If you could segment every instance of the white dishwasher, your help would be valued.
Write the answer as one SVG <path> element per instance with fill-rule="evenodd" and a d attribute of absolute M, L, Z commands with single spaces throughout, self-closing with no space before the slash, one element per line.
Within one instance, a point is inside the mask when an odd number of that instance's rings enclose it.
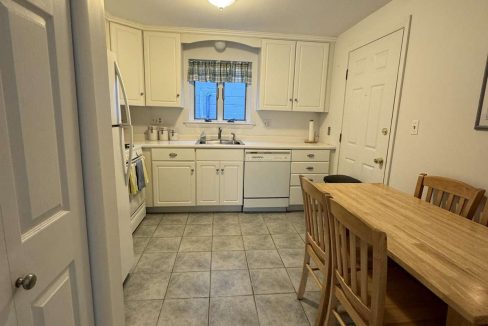
<path fill-rule="evenodd" d="M 244 188 L 244 200 L 243 211 L 273 210 L 286 210 L 289 203 L 289 190 L 291 162 L 291 150 L 245 150 L 245 157 Z"/>

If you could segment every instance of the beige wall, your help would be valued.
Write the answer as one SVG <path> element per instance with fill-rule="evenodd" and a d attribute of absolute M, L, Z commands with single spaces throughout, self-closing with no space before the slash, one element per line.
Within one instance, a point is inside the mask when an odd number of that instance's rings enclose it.
<path fill-rule="evenodd" d="M 488 131 L 477 131 L 473 129 L 480 93 L 483 74 L 488 52 L 488 0 L 394 0 L 338 37 L 336 46 L 330 105 L 330 111 L 321 128 L 322 138 L 337 145 L 341 123 L 344 98 L 345 81 L 344 76 L 347 65 L 347 57 L 350 50 L 375 39 L 375 37 L 393 31 L 395 27 L 402 25 L 411 14 L 412 16 L 411 28 L 392 164 L 390 185 L 407 192 L 413 192 L 417 174 L 423 172 L 460 179 L 479 187 L 488 188 Z M 412 119 L 420 120 L 419 134 L 415 136 L 410 135 L 409 130 Z M 328 125 L 333 129 L 330 137 L 325 134 Z"/>
<path fill-rule="evenodd" d="M 246 138 L 253 136 L 285 137 L 305 139 L 308 133 L 308 123 L 309 119 L 315 119 L 318 124 L 323 114 L 313 113 L 256 111 L 259 76 L 259 49 L 246 46 L 241 44 L 228 42 L 226 50 L 220 53 L 215 50 L 213 42 L 200 42 L 183 46 L 183 79 L 184 108 L 172 108 L 134 107 L 131 111 L 134 124 L 138 126 L 135 131 L 140 135 L 153 118 L 162 117 L 164 121 L 163 125 L 171 127 L 184 136 L 196 138 L 202 130 L 206 130 L 207 134 L 216 134 L 217 126 L 203 128 L 199 126 L 189 126 L 185 124 L 193 114 L 193 87 L 186 80 L 188 64 L 188 59 L 235 60 L 249 61 L 253 63 L 253 83 L 249 86 L 247 99 L 252 121 L 256 126 L 231 126 L 224 128 L 224 133 L 231 132 L 230 127 L 240 137 Z M 266 127 L 263 120 L 270 120 L 270 126 Z"/>

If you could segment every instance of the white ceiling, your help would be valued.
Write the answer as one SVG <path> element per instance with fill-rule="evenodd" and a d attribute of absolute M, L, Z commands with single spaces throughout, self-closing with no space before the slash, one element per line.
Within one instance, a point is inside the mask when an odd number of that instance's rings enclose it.
<path fill-rule="evenodd" d="M 390 1 L 391 0 L 237 0 L 236 3 L 226 8 L 221 12 L 206 0 L 105 0 L 106 9 L 111 15 L 144 24 L 149 25 L 225 29 L 266 32 L 330 36 L 337 36 L 365 17 Z"/>

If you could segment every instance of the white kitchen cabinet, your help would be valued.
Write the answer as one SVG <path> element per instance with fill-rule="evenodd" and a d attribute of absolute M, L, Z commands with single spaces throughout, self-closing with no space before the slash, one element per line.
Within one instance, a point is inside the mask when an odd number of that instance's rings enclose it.
<path fill-rule="evenodd" d="M 264 40 L 262 44 L 259 110 L 266 110 L 317 112 L 324 112 L 328 63 L 329 43 Z"/>
<path fill-rule="evenodd" d="M 243 201 L 243 162 L 231 161 L 222 161 L 220 164 L 221 171 L 220 182 L 220 205 L 242 205 Z"/>
<path fill-rule="evenodd" d="M 146 102 L 146 106 L 175 107 L 181 107 L 181 77 L 182 73 L 181 68 L 181 48 L 180 35 L 174 33 L 152 32 L 144 32 L 144 50 Z"/>
<path fill-rule="evenodd" d="M 292 41 L 270 40 L 263 40 L 262 44 L 261 65 L 260 92 L 259 97 L 260 109 L 268 110 L 291 111 L 293 106 L 293 86 L 296 42 Z"/>
<path fill-rule="evenodd" d="M 325 43 L 307 42 L 297 42 L 296 51 L 294 87 L 293 95 L 294 93 L 293 111 L 323 112 L 325 105 L 326 85 L 328 61 L 329 44 Z"/>
<path fill-rule="evenodd" d="M 195 162 L 175 161 L 152 161 L 153 175 L 154 206 L 195 206 Z"/>
<path fill-rule="evenodd" d="M 219 205 L 220 201 L 220 162 L 216 161 L 198 161 L 197 164 L 197 205 Z"/>
<path fill-rule="evenodd" d="M 238 206 L 243 204 L 243 150 L 227 149 L 223 150 L 217 149 L 196 149 L 197 169 L 197 205 L 204 206 Z"/>
<path fill-rule="evenodd" d="M 124 82 L 128 99 L 130 105 L 141 106 L 145 105 L 144 67 L 143 48 L 143 39 L 141 30 L 112 22 L 110 24 L 110 38 L 111 50 L 115 53 L 121 72 Z"/>

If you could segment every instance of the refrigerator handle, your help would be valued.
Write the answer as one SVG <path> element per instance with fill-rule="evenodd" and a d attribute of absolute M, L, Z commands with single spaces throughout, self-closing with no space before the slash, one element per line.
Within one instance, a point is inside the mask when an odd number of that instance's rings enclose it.
<path fill-rule="evenodd" d="M 120 87 L 123 97 L 125 104 L 125 109 L 127 121 L 126 123 L 122 123 L 122 127 L 129 129 L 129 152 L 128 163 L 130 164 L 126 164 L 123 162 L 126 166 L 125 180 L 125 184 L 128 185 L 129 181 L 130 170 L 132 165 L 131 163 L 133 158 L 133 144 L 134 140 L 133 133 L 133 129 L 131 120 L 130 109 L 126 92 L 122 76 L 117 62 L 115 62 L 115 70 L 116 78 L 119 78 Z"/>

